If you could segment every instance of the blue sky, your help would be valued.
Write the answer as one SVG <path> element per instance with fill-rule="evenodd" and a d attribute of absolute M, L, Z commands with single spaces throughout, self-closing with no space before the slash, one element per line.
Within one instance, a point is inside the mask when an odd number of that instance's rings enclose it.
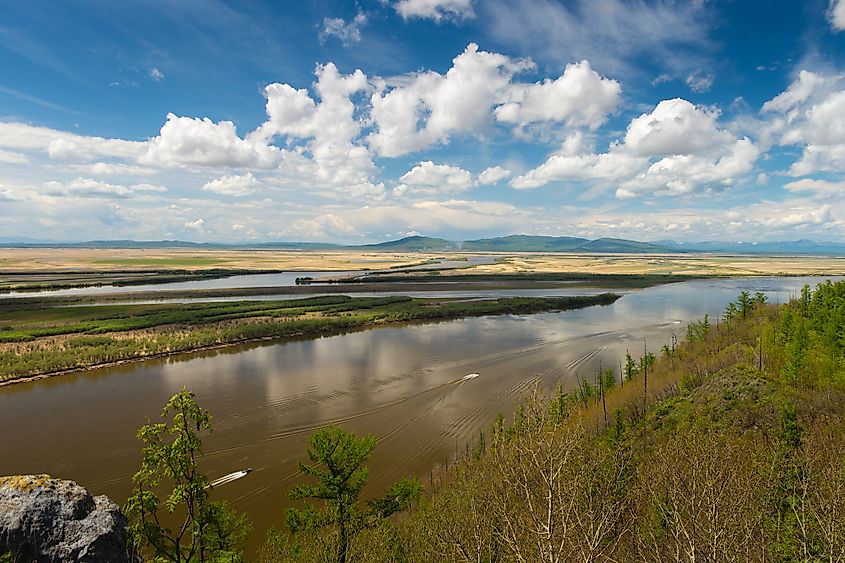
<path fill-rule="evenodd" d="M 845 226 L 845 0 L 774 1 L 470 0 L 269 1 L 225 2 L 218 0 L 0 2 L 0 240 L 174 239 L 231 242 L 290 240 L 371 242 L 413 234 L 469 239 L 514 233 L 662 240 L 842 240 Z"/>

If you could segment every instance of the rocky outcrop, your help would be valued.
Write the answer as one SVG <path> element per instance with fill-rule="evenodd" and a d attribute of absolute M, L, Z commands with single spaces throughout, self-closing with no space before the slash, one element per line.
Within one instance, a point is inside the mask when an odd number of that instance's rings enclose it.
<path fill-rule="evenodd" d="M 128 522 L 115 503 L 105 496 L 92 497 L 84 488 L 72 481 L 53 479 L 46 475 L 25 475 L 21 476 L 0 477 L 0 560 L 9 553 L 13 562 L 128 562 L 136 560 L 128 541 Z"/>

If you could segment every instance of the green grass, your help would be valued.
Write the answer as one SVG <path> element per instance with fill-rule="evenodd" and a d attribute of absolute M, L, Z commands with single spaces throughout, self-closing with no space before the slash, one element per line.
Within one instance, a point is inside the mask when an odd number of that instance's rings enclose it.
<path fill-rule="evenodd" d="M 691 276 L 664 274 L 597 274 L 587 273 L 547 272 L 463 274 L 445 273 L 441 270 L 416 270 L 411 274 L 381 273 L 371 273 L 364 280 L 371 282 L 385 283 L 398 282 L 404 283 L 419 282 L 459 282 L 463 283 L 484 282 L 569 282 L 598 287 L 643 288 L 661 284 L 688 281 L 696 277 Z M 335 283 L 360 283 L 360 278 L 338 279 Z M 717 276 L 696 276 L 700 277 L 719 277 Z"/>
<path fill-rule="evenodd" d="M 224 262 L 223 260 L 211 258 L 189 257 L 169 257 L 167 258 L 124 258 L 104 259 L 95 261 L 94 264 L 105 265 L 134 266 L 179 266 L 183 267 L 192 266 L 212 266 Z"/>

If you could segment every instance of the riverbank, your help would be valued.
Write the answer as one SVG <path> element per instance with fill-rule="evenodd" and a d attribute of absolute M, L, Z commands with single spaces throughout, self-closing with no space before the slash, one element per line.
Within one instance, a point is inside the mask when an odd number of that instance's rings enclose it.
<path fill-rule="evenodd" d="M 605 293 L 589 296 L 534 298 L 504 298 L 488 300 L 416 299 L 400 296 L 373 298 L 353 298 L 342 295 L 293 300 L 179 304 L 79 306 L 24 306 L 0 315 L 0 384 L 7 384 L 29 378 L 47 376 L 253 341 L 302 336 L 319 336 L 340 331 L 408 321 L 436 321 L 476 316 L 537 313 L 612 304 L 621 296 Z"/>
<path fill-rule="evenodd" d="M 290 295 L 348 294 L 352 292 L 359 293 L 401 293 L 469 291 L 480 292 L 477 297 L 482 297 L 485 292 L 518 290 L 603 289 L 610 291 L 641 289 L 658 285 L 686 281 L 697 278 L 674 276 L 610 276 L 583 274 L 579 275 L 563 274 L 513 274 L 507 275 L 452 276 L 432 277 L 415 276 L 413 280 L 402 278 L 383 278 L 375 275 L 360 281 L 311 284 L 197 289 L 142 289 L 105 293 L 70 295 L 37 295 L 0 298 L 0 313 L 26 306 L 52 306 L 96 304 L 121 302 L 142 301 L 192 300 L 242 298 Z"/>
<path fill-rule="evenodd" d="M 281 273 L 281 270 L 256 270 L 211 268 L 200 270 L 172 269 L 164 270 L 62 271 L 40 272 L 10 271 L 0 272 L 0 298 L 5 294 L 15 292 L 24 292 L 36 295 L 38 292 L 108 286 L 121 287 L 204 281 L 242 275 L 267 274 Z"/>

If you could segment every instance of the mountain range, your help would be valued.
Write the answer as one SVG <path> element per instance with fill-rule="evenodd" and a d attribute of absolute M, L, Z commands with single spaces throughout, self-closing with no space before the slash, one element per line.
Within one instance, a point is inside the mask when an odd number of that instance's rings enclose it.
<path fill-rule="evenodd" d="M 821 242 L 807 240 L 758 242 L 680 242 L 669 240 L 646 242 L 613 238 L 588 239 L 579 237 L 553 236 L 509 235 L 500 237 L 463 241 L 451 241 L 446 239 L 421 236 L 411 236 L 381 243 L 362 245 L 347 245 L 313 242 L 275 242 L 230 244 L 216 243 L 201 243 L 173 240 L 151 241 L 119 240 L 106 240 L 68 243 L 37 241 L 0 242 L 0 246 L 22 248 L 118 248 L 141 249 L 145 248 L 248 249 L 343 250 L 416 252 L 447 252 L 454 251 L 477 252 L 563 252 L 586 253 L 688 253 L 692 252 L 742 254 L 813 255 L 845 256 L 845 243 Z"/>

